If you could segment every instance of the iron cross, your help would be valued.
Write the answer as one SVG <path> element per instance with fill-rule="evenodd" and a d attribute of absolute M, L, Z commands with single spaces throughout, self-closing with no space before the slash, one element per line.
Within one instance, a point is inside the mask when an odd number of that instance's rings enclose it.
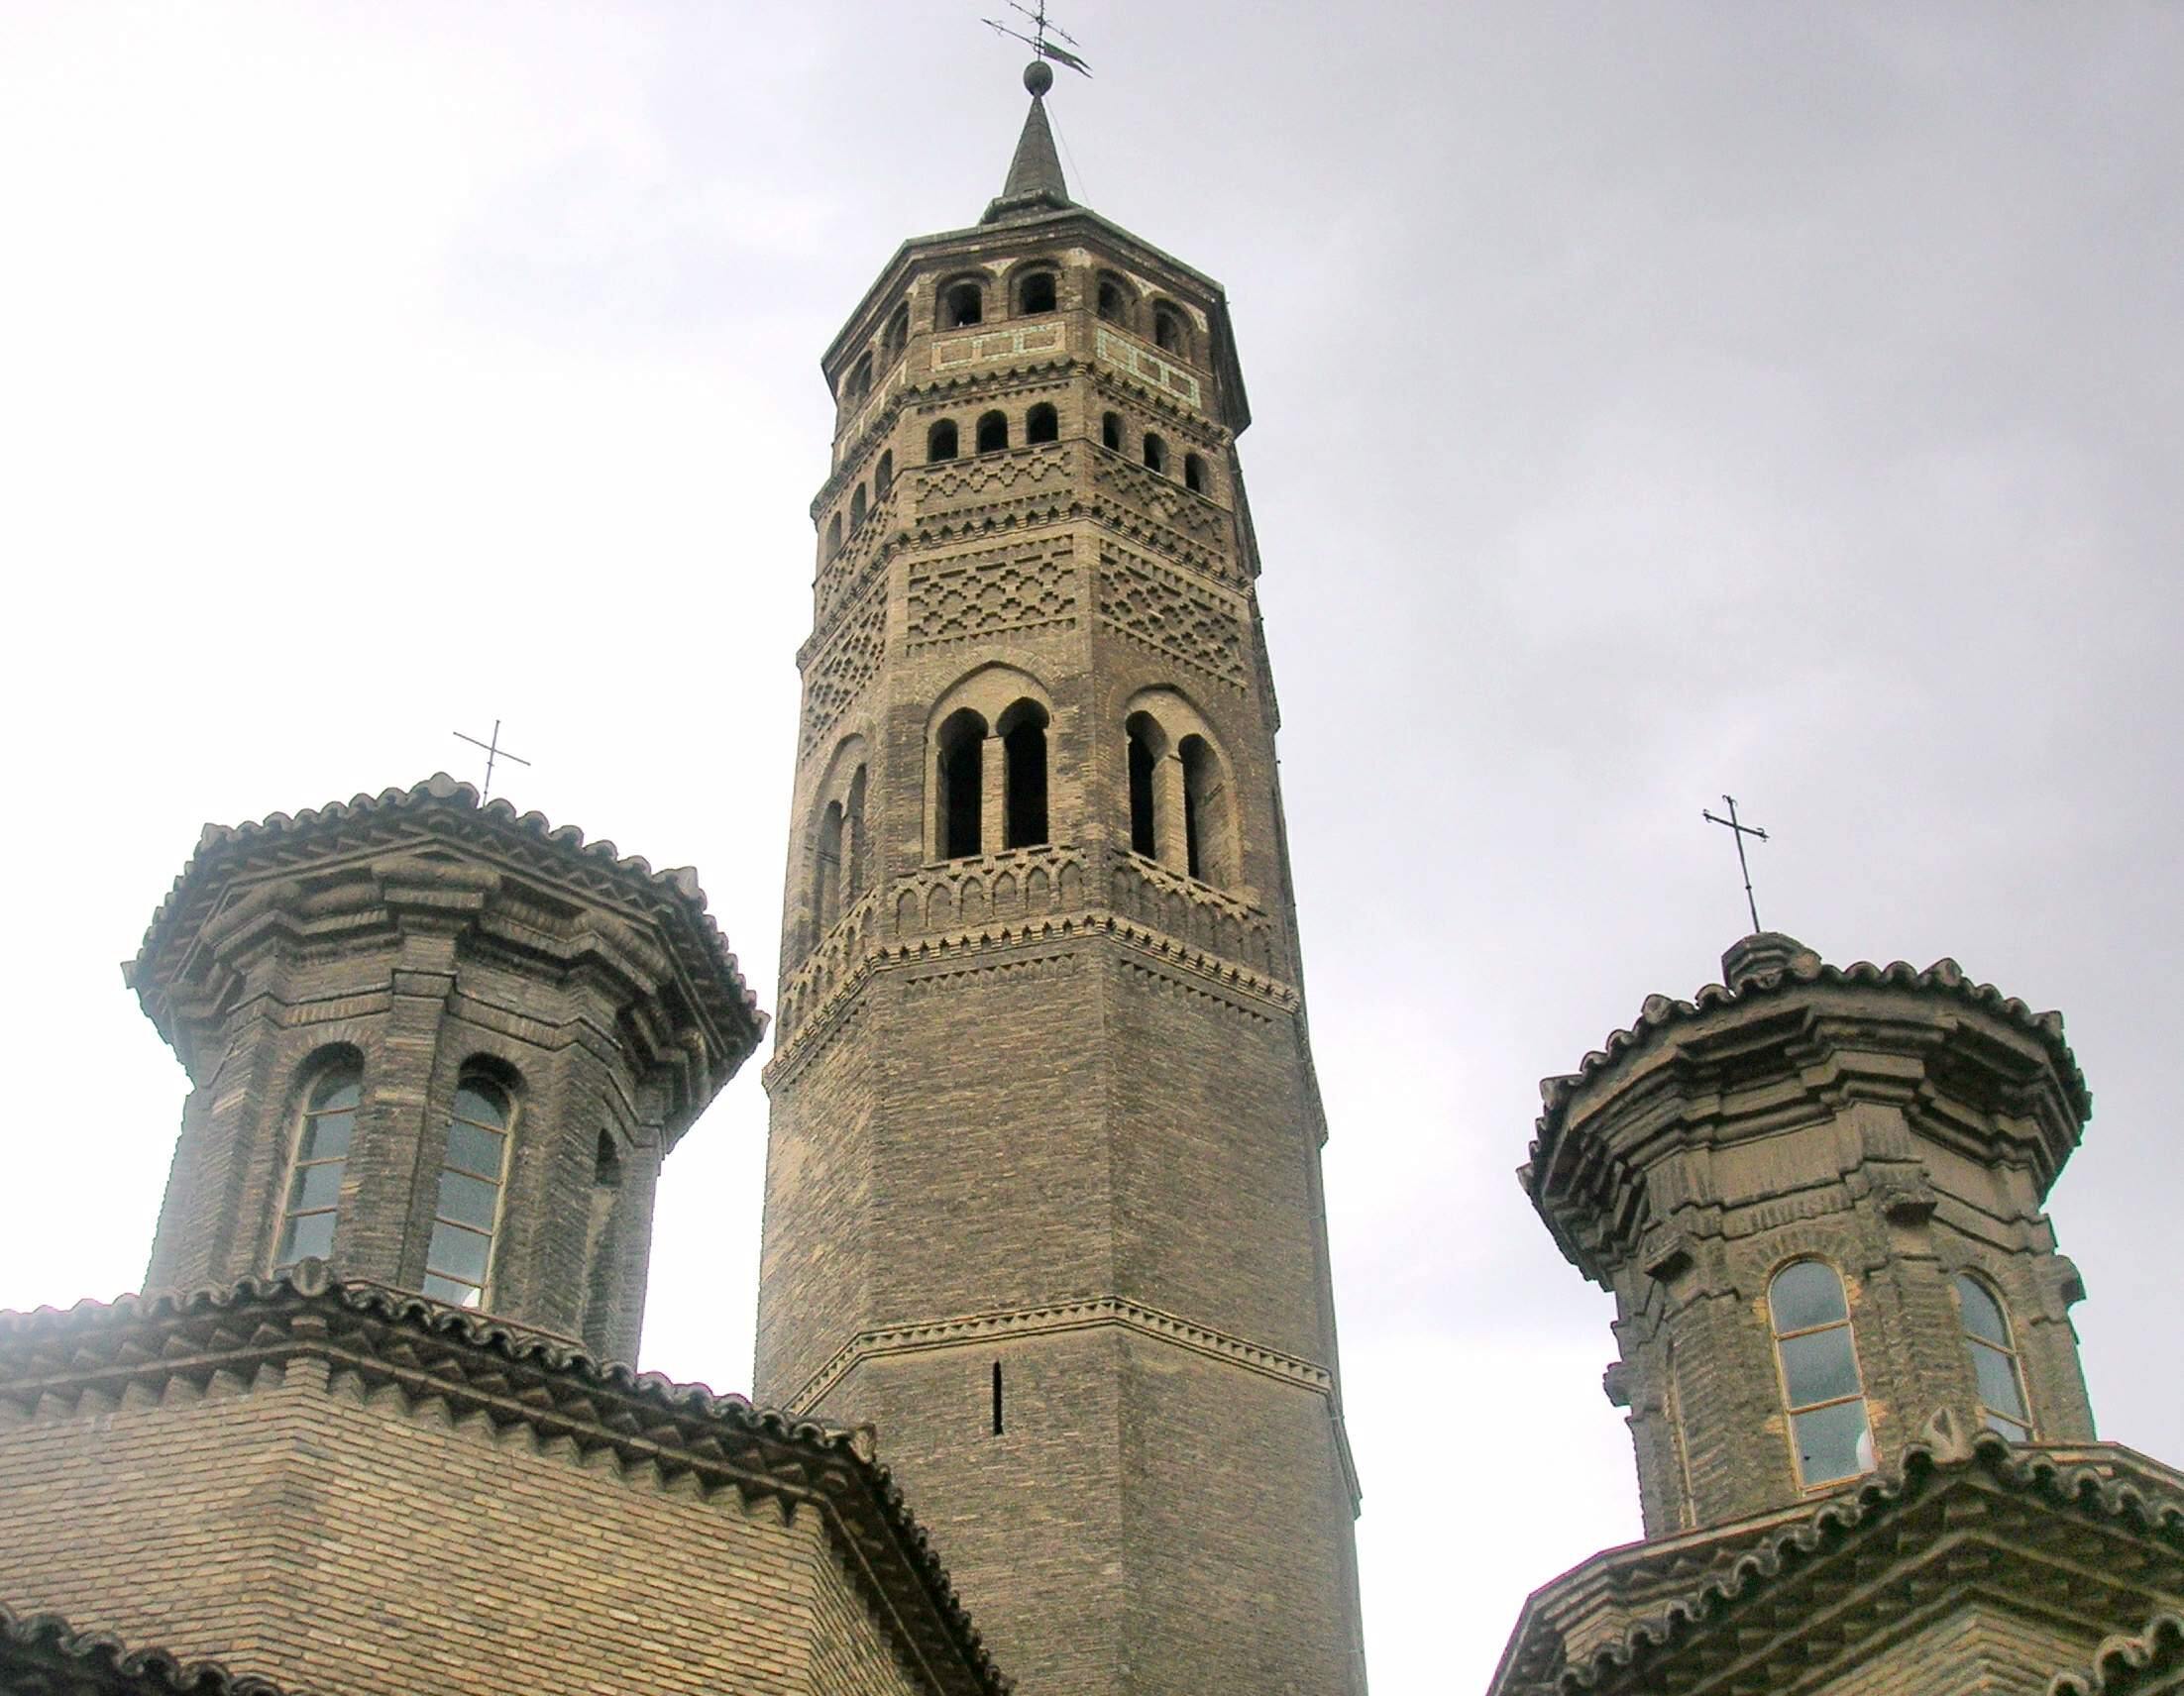
<path fill-rule="evenodd" d="M 499 748 L 497 740 L 502 721 L 495 719 L 491 741 L 482 741 L 461 731 L 453 732 L 458 738 L 486 751 L 487 756 L 484 787 L 481 794 L 481 804 L 490 799 L 493 771 L 496 761 L 505 760 L 528 768 L 531 762 Z"/>
<path fill-rule="evenodd" d="M 1759 933 L 1761 928 L 1756 909 L 1743 839 L 1748 835 L 1766 841 L 1769 834 L 1762 828 L 1744 825 L 1738 821 L 1734 797 L 1724 794 L 1723 797 L 1730 816 L 1723 818 L 1702 807 L 1702 818 L 1730 829 L 1734 837 L 1754 933 Z"/>

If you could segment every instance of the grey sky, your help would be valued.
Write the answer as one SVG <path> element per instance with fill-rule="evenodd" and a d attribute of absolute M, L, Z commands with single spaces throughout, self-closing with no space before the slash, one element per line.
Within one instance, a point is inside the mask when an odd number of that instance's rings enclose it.
<path fill-rule="evenodd" d="M 1514 1185 L 1544 1074 L 1568 1070 L 1650 992 L 1690 995 L 1745 924 L 1729 844 L 1697 814 L 1728 789 L 1775 839 L 1754 853 L 1761 915 L 1836 960 L 1939 957 L 2066 1018 L 2098 1111 L 2053 1211 L 2092 1295 L 2077 1317 L 2103 1434 L 2184 1461 L 2174 1272 L 2180 881 L 2175 865 L 2184 444 L 2184 7 L 2099 5 L 1132 6 L 1083 0 L 1065 16 L 1100 74 L 1051 100 L 1077 197 L 1229 284 L 1256 423 L 1246 437 L 1318 1057 L 1334 1131 L 1327 1159 L 1373 1682 L 1382 1693 L 1478 1687 L 1527 1589 L 1638 1525 L 1625 1435 L 1598 1389 L 1610 1307 L 1560 1260 Z M 11 578 L 8 1037 L 16 1129 L 0 1193 L 0 1307 L 110 1296 L 140 1279 L 183 1087 L 115 972 L 206 821 L 294 809 L 476 763 L 448 732 L 507 720 L 514 799 L 664 864 L 694 863 L 770 1006 L 812 529 L 830 417 L 816 358 L 901 237 L 968 223 L 999 186 L 1023 112 L 1019 53 L 957 6 L 106 5 L 14 3 L 0 72 L 0 556 Z M 765 1106 L 754 1063 L 667 1167 L 644 1363 L 729 1389 L 746 1387 Z"/>

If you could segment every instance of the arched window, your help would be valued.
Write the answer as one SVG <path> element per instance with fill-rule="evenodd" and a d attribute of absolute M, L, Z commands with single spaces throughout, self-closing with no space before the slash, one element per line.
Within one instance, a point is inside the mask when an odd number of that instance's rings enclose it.
<path fill-rule="evenodd" d="M 2000 1300 L 1983 1282 L 1967 1274 L 1958 1274 L 1954 1283 L 1976 1380 L 1983 1421 L 1987 1428 L 2015 1443 L 2030 1440 L 2032 1433 L 2020 1363 L 2008 1318 Z"/>
<path fill-rule="evenodd" d="M 1097 314 L 1100 319 L 1117 324 L 1128 324 L 1130 295 L 1126 285 L 1113 276 L 1101 275 L 1097 287 Z"/>
<path fill-rule="evenodd" d="M 928 463 L 952 461 L 959 453 L 957 427 L 952 420 L 942 419 L 931 426 L 928 437 Z"/>
<path fill-rule="evenodd" d="M 1184 460 L 1184 482 L 1187 489 L 1199 493 L 1206 493 L 1206 470 L 1204 460 L 1196 453 L 1187 453 Z"/>
<path fill-rule="evenodd" d="M 906 349 L 909 330 L 909 305 L 905 303 L 898 306 L 888 319 L 883 336 L 882 349 L 884 358 L 891 361 L 900 356 Z"/>
<path fill-rule="evenodd" d="M 842 544 L 842 521 L 840 513 L 836 512 L 831 517 L 827 528 L 825 550 L 829 558 L 838 553 Z"/>
<path fill-rule="evenodd" d="M 1818 1260 L 1800 1260 L 1782 1269 L 1770 1283 L 1769 1302 L 1782 1386 L 1800 1483 L 1812 1488 L 1871 1470 L 1876 1462 L 1842 1279 L 1830 1266 Z"/>
<path fill-rule="evenodd" d="M 1143 445 L 1143 461 L 1146 466 L 1157 473 L 1165 474 L 1168 467 L 1168 451 L 1164 440 L 1157 435 L 1149 432 L 1145 435 Z"/>
<path fill-rule="evenodd" d="M 1177 748 L 1183 771 L 1184 821 L 1187 875 L 1218 887 L 1231 882 L 1234 869 L 1227 864 L 1229 795 L 1218 758 L 1204 737 L 1187 734 Z"/>
<path fill-rule="evenodd" d="M 823 935 L 839 917 L 844 825 L 844 810 L 840 801 L 829 801 L 821 816 L 816 853 L 813 898 L 813 910 L 818 932 Z"/>
<path fill-rule="evenodd" d="M 987 725 L 977 712 L 965 708 L 951 715 L 939 729 L 935 754 L 937 858 L 950 859 L 982 854 L 982 764 Z"/>
<path fill-rule="evenodd" d="M 843 814 L 843 837 L 844 887 L 846 901 L 852 902 L 862 894 L 865 880 L 865 840 L 864 815 L 866 785 L 866 768 L 860 765 L 853 774 Z"/>
<path fill-rule="evenodd" d="M 1124 447 L 1124 431 L 1123 422 L 1119 414 L 1110 411 L 1103 414 L 1101 429 L 1102 446 L 1114 452 L 1122 452 Z"/>
<path fill-rule="evenodd" d="M 873 480 L 873 494 L 875 503 L 885 499 L 891 488 L 894 472 L 892 449 L 883 452 L 878 461 Z"/>
<path fill-rule="evenodd" d="M 981 286 L 973 280 L 962 280 L 949 285 L 942 290 L 939 299 L 938 325 L 943 329 L 980 325 L 983 318 L 983 298 Z"/>
<path fill-rule="evenodd" d="M 1172 308 L 1162 305 L 1154 309 L 1154 344 L 1163 351 L 1187 356 L 1188 350 L 1187 334 L 1181 316 Z"/>
<path fill-rule="evenodd" d="M 980 455 L 1003 451 L 1008 447 L 1008 421 L 1005 414 L 997 410 L 985 414 L 977 421 L 975 437 L 976 451 Z"/>
<path fill-rule="evenodd" d="M 850 375 L 847 387 L 848 400 L 853 403 L 865 397 L 871 389 L 873 376 L 873 357 L 868 353 L 857 362 Z"/>
<path fill-rule="evenodd" d="M 342 1181 L 361 1099 L 361 1066 L 351 1060 L 329 1066 L 311 1085 L 299 1114 L 281 1226 L 273 1262 L 276 1271 L 308 1256 L 327 1257 L 333 1245 Z"/>
<path fill-rule="evenodd" d="M 866 490 L 863 484 L 859 484 L 853 493 L 849 518 L 850 529 L 852 533 L 862 525 L 866 514 L 867 506 Z"/>
<path fill-rule="evenodd" d="M 1024 276 L 1019 289 L 1019 312 L 1026 315 L 1050 313 L 1056 310 L 1056 275 L 1052 270 L 1035 270 Z"/>
<path fill-rule="evenodd" d="M 1058 440 L 1058 415 L 1055 407 L 1045 402 L 1032 407 L 1027 414 L 1025 440 L 1030 444 L 1050 443 Z"/>
<path fill-rule="evenodd" d="M 439 1180 L 433 1228 L 428 1244 L 423 1293 L 461 1307 L 481 1307 L 489 1283 L 492 1243 L 498 1218 L 513 1108 L 506 1092 L 490 1077 L 467 1072 L 457 1088 L 448 1129 L 446 1154 Z"/>
<path fill-rule="evenodd" d="M 1012 849 L 1048 843 L 1047 714 L 1036 701 L 1018 701 L 1000 716 L 997 727 L 1004 746 L 1004 847 Z"/>
<path fill-rule="evenodd" d="M 1148 714 L 1134 714 L 1127 723 L 1128 745 L 1128 783 L 1131 846 L 1134 852 L 1151 859 L 1156 855 L 1154 776 L 1157 762 L 1164 749 L 1162 735 Z"/>

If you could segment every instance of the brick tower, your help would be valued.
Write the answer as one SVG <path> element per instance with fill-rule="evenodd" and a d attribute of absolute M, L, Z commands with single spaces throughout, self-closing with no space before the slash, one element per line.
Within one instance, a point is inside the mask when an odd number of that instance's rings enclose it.
<path fill-rule="evenodd" d="M 1620 1360 L 1606 1375 L 1609 1399 L 1629 1408 L 1646 1529 L 1656 1538 L 1792 1505 L 1891 1463 L 1945 1411 L 1959 1432 L 1988 1429 L 2014 1442 L 2091 1442 L 2095 1433 L 2067 1310 L 2083 1291 L 2040 1207 L 2090 1114 L 2090 1098 L 2057 1016 L 1968 982 L 1957 965 L 1829 968 L 1791 937 L 1762 932 L 1723 956 L 1724 981 L 1686 1003 L 1656 997 L 1575 1076 L 1551 1079 L 1523 1184 L 1567 1256 L 1617 1299 Z"/>
<path fill-rule="evenodd" d="M 965 1601 L 1027 1695 L 1238 1690 L 1348 1693 L 1364 1690 L 1352 1528 L 1358 1495 L 1342 1428 L 1319 1155 L 1324 1130 L 1308 1049 L 1274 754 L 1275 710 L 1253 585 L 1258 565 L 1234 443 L 1250 418 L 1221 286 L 1067 198 L 1041 99 L 1050 74 L 1033 66 L 1031 110 L 1003 191 L 974 227 L 905 243 L 822 358 L 838 407 L 830 474 L 813 506 L 819 543 L 790 842 L 756 1365 L 758 1398 L 833 1420 L 876 1422 L 882 1455 L 928 1513 Z"/>

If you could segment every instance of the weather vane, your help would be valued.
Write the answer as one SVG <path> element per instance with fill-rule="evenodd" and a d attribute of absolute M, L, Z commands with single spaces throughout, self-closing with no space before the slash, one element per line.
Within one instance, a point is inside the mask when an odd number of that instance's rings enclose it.
<path fill-rule="evenodd" d="M 1745 851 L 1744 838 L 1751 835 L 1763 841 L 1768 840 L 1768 833 L 1762 828 L 1744 825 L 1738 821 L 1734 797 L 1724 794 L 1723 797 L 1730 815 L 1724 819 L 1702 808 L 1702 818 L 1730 829 L 1735 840 L 1754 935 L 1761 931 Z"/>
<path fill-rule="evenodd" d="M 458 738 L 487 752 L 484 787 L 481 793 L 481 805 L 490 798 L 494 766 L 497 761 L 508 761 L 528 768 L 532 763 L 498 747 L 498 737 L 502 721 L 495 719 L 491 741 L 483 741 L 460 731 L 453 732 Z"/>
<path fill-rule="evenodd" d="M 1061 63 L 1088 77 L 1092 74 L 1087 63 L 1078 53 L 1054 45 L 1048 38 L 1052 36 L 1074 48 L 1078 45 L 1072 37 L 1047 19 L 1046 0 L 1038 0 L 1036 12 L 1014 0 L 1008 0 L 1010 8 L 1032 22 L 1035 33 L 1028 35 L 998 19 L 980 20 L 997 33 L 1030 45 L 1038 57 Z"/>

